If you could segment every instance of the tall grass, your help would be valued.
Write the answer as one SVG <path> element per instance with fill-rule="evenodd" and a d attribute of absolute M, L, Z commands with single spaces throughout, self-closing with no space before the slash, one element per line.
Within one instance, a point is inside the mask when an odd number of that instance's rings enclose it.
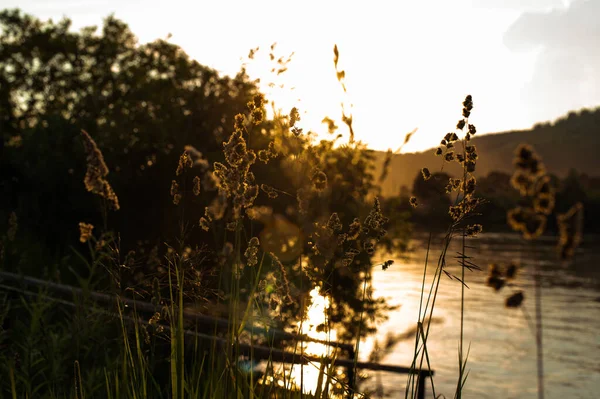
<path fill-rule="evenodd" d="M 460 295 L 461 301 L 459 342 L 458 347 L 458 380 L 454 398 L 461 398 L 468 375 L 466 368 L 469 350 L 464 348 L 464 328 L 466 271 L 480 270 L 467 254 L 466 238 L 475 236 L 482 231 L 482 225 L 468 223 L 481 201 L 475 195 L 476 181 L 473 175 L 478 155 L 476 148 L 470 141 L 477 129 L 468 121 L 473 105 L 472 97 L 468 94 L 463 103 L 462 118 L 458 121 L 455 131 L 447 134 L 441 141 L 441 146 L 436 149 L 436 155 L 442 157 L 442 165 L 447 162 L 456 162 L 460 164 L 463 172 L 462 178 L 450 178 L 446 186 L 446 193 L 456 192 L 454 203 L 448 210 L 452 220 L 446 231 L 441 246 L 441 250 L 429 289 L 426 285 L 428 264 L 430 255 L 431 233 L 428 241 L 421 290 L 417 322 L 417 331 L 411 368 L 413 372 L 409 374 L 404 397 L 415 398 L 419 392 L 418 381 L 418 370 L 425 368 L 431 372 L 431 362 L 427 346 L 433 314 L 441 281 L 444 275 L 460 283 Z M 461 251 L 458 256 L 459 275 L 454 275 L 448 260 L 448 249 L 451 242 L 458 235 L 462 238 Z M 422 173 L 424 180 L 440 178 L 431 174 L 428 168 L 423 168 Z M 430 381 L 433 396 L 437 397 L 433 374 Z M 410 202 L 414 206 L 418 206 L 419 198 L 413 197 Z M 456 132 L 463 134 L 460 139 Z"/>
<path fill-rule="evenodd" d="M 219 270 L 207 269 L 218 274 L 217 295 L 189 292 L 190 285 L 202 283 L 203 250 L 186 246 L 186 197 L 200 195 L 200 177 L 190 175 L 194 162 L 188 150 L 182 153 L 170 191 L 174 205 L 180 208 L 181 236 L 177 247 L 169 247 L 164 259 L 157 260 L 167 280 L 152 279 L 147 285 L 127 286 L 128 279 L 137 261 L 134 254 L 121 255 L 118 236 L 108 231 L 108 213 L 120 209 L 119 199 L 108 181 L 109 169 L 100 150 L 90 135 L 83 130 L 81 136 L 87 156 L 87 171 L 84 181 L 85 189 L 101 198 L 102 228 L 85 222 L 79 224 L 81 243 L 87 245 L 87 254 L 76 252 L 86 267 L 85 273 L 71 268 L 84 295 L 67 302 L 54 301 L 46 292 L 30 293 L 40 298 L 37 303 L 22 299 L 22 307 L 29 312 L 27 337 L 36 341 L 24 343 L 22 352 L 30 355 L 23 370 L 18 358 L 9 367 L 11 394 L 32 397 L 45 390 L 52 396 L 128 398 L 163 397 L 240 397 L 303 396 L 304 374 L 300 375 L 300 386 L 285 369 L 277 371 L 278 365 L 269 356 L 263 378 L 255 379 L 253 344 L 264 342 L 273 350 L 286 344 L 254 333 L 253 326 L 260 315 L 271 316 L 300 307 L 293 295 L 294 283 L 289 275 L 290 265 L 284 265 L 275 253 L 263 250 L 259 239 L 252 235 L 248 217 L 260 192 L 273 199 L 280 195 L 297 198 L 298 212 L 312 235 L 312 258 L 298 257 L 299 285 L 310 283 L 309 290 L 319 285 L 322 293 L 331 296 L 336 288 L 333 273 L 339 267 L 359 269 L 362 279 L 357 289 L 362 297 L 359 314 L 352 316 L 357 322 L 347 334 L 354 337 L 354 377 L 362 338 L 368 333 L 367 323 L 375 309 L 370 296 L 370 265 L 359 262 L 358 257 L 369 259 L 385 232 L 383 228 L 387 221 L 383 216 L 377 198 L 361 223 L 360 213 L 344 215 L 350 222 L 345 230 L 337 212 L 330 213 L 323 221 L 323 214 L 311 213 L 335 176 L 327 176 L 322 170 L 327 152 L 338 153 L 359 166 L 365 151 L 353 140 L 351 115 L 344 115 L 344 121 L 351 133 L 350 146 L 334 152 L 332 144 L 321 143 L 320 153 L 303 143 L 298 110 L 292 109 L 283 136 L 293 144 L 279 149 L 271 142 L 266 148 L 256 152 L 249 147 L 249 130 L 263 123 L 263 98 L 257 95 L 248 106 L 248 113 L 236 115 L 234 132 L 223 145 L 225 163 L 215 162 L 210 174 L 217 183 L 219 202 L 206 208 L 198 226 L 214 235 L 216 248 L 229 248 L 217 265 Z M 295 195 L 256 181 L 251 169 L 258 159 L 266 164 L 283 151 L 292 152 L 291 166 L 307 173 Z M 48 333 L 40 327 L 52 319 L 45 312 L 50 303 L 75 308 L 77 317 L 72 319 L 65 313 L 59 321 L 67 330 L 83 327 L 77 331 L 59 333 L 58 337 L 75 336 L 77 345 L 66 359 L 35 355 Z M 196 302 L 206 300 L 227 306 L 228 329 L 224 331 L 215 324 L 211 338 L 198 334 L 208 326 L 189 326 L 183 314 L 191 295 Z M 328 397 L 332 391 L 356 395 L 356 380 L 344 381 L 338 374 L 335 359 L 339 354 L 337 348 L 329 357 L 302 367 L 317 367 L 319 372 L 313 397 Z M 103 281 L 109 281 L 113 294 L 122 298 L 111 311 L 100 311 L 87 295 Z M 109 334 L 103 346 L 103 366 L 99 368 L 80 356 L 99 356 L 89 345 L 98 344 L 93 334 L 103 334 L 117 320 L 117 335 Z M 49 374 L 49 370 L 62 369 L 65 362 L 72 363 L 71 390 L 46 386 L 66 378 Z M 152 300 L 159 309 L 150 319 L 124 299 L 130 296 Z M 300 343 L 300 356 L 304 356 L 304 344 L 297 338 L 291 345 L 295 350 Z M 331 316 L 326 314 L 325 331 L 332 331 Z M 242 353 L 251 366 L 247 370 L 241 363 Z M 26 327 L 12 325 L 11 333 Z M 101 328 L 90 322 L 93 317 Z M 37 370 L 34 376 L 26 369 Z M 249 342 L 250 352 L 243 349 Z M 368 187 L 361 195 L 369 195 Z M 264 309 L 267 301 L 272 309 Z M 194 188 L 188 190 L 190 179 Z"/>
<path fill-rule="evenodd" d="M 363 397 L 357 379 L 362 339 L 376 330 L 377 312 L 385 308 L 372 298 L 371 273 L 373 254 L 385 238 L 388 219 L 382 213 L 369 170 L 370 160 L 364 146 L 355 142 L 351 114 L 342 113 L 349 132 L 348 144 L 334 149 L 335 140 L 313 144 L 303 134 L 298 109 L 277 116 L 273 129 L 280 129 L 261 146 L 251 148 L 251 131 L 263 127 L 265 100 L 258 94 L 248 105 L 247 113 L 235 115 L 234 131 L 223 144 L 222 162 L 215 162 L 200 176 L 195 173 L 195 164 L 209 165 L 193 147 L 186 148 L 176 165 L 170 191 L 174 206 L 178 206 L 180 233 L 176 243 L 168 243 L 162 257 L 153 252 L 145 256 L 162 272 L 143 277 L 137 285 L 130 285 L 139 257 L 121 253 L 118 235 L 109 231 L 108 214 L 120 208 L 119 200 L 108 180 L 109 169 L 93 138 L 83 130 L 81 136 L 88 159 L 84 187 L 101 199 L 102 226 L 98 228 L 84 221 L 79 224 L 81 243 L 86 246 L 86 253 L 77 252 L 85 270 L 71 269 L 84 295 L 71 298 L 52 298 L 48 292 L 15 288 L 19 295 L 3 302 L 0 321 L 17 314 L 25 315 L 10 326 L 10 335 L 19 338 L 4 367 L 8 376 L 1 389 L 11 397 L 92 398 L 128 399 L 149 398 L 292 398 Z M 468 375 L 469 346 L 465 334 L 465 303 L 468 272 L 480 269 L 468 254 L 467 238 L 481 233 L 482 225 L 470 223 L 481 201 L 475 196 L 477 150 L 470 140 L 477 130 L 469 121 L 474 101 L 469 94 L 463 102 L 462 116 L 453 132 L 447 133 L 436 152 L 442 163 L 459 162 L 463 177 L 448 180 L 445 191 L 455 196 L 448 210 L 451 220 L 444 235 L 431 280 L 429 276 L 435 249 L 431 247 L 433 233 L 429 237 L 422 279 L 413 355 L 404 397 L 416 398 L 423 382 L 418 377 L 422 369 L 431 372 L 427 383 L 434 397 L 441 396 L 435 386 L 428 343 L 438 292 L 444 276 L 459 283 L 461 297 L 455 398 L 462 398 Z M 305 315 L 310 300 L 305 293 L 315 290 L 338 303 L 325 309 L 325 322 L 317 326 L 329 336 L 322 345 L 332 344 L 319 361 L 302 362 L 299 377 L 281 365 L 281 349 L 290 348 L 292 358 L 306 360 L 304 331 Z M 521 209 L 510 214 L 513 225 L 530 236 L 542 234 L 540 214 L 547 215 L 549 205 L 545 179 L 531 163 L 535 155 L 520 151 L 521 166 L 535 176 L 518 175 L 514 184 L 536 187 L 533 210 Z M 293 171 L 292 183 L 280 188 L 257 180 L 254 172 L 259 161 L 269 168 L 274 160 Z M 226 328 L 221 324 L 201 325 L 191 323 L 186 312 L 198 303 L 226 311 Z M 580 240 L 575 209 L 562 216 L 563 253 L 570 253 Z M 543 398 L 541 282 L 536 268 L 536 317 L 540 398 Z M 119 300 L 112 309 L 101 308 L 91 300 L 91 292 L 104 283 Z M 188 221 L 191 206 L 215 185 L 216 193 L 199 220 Z M 337 365 L 346 354 L 330 339 L 334 331 L 351 347 L 353 367 L 344 374 Z M 287 205 L 300 227 L 265 210 L 270 203 Z M 190 231 L 195 229 L 214 239 L 209 249 L 191 244 Z M 357 312 L 347 312 L 336 307 L 349 306 L 342 284 L 351 284 Z M 335 195 L 341 196 L 337 203 L 355 200 L 343 211 L 326 207 Z M 454 265 L 448 252 L 451 242 L 459 238 L 461 249 Z M 298 334 L 283 340 L 272 331 L 280 327 L 297 330 Z M 345 93 L 344 71 L 338 70 L 339 50 L 334 48 L 335 71 Z M 304 368 L 318 369 L 316 381 L 305 381 Z M 440 178 L 423 167 L 423 180 Z M 151 301 L 155 313 L 149 315 L 141 302 Z M 258 223 L 262 224 L 270 234 L 254 234 Z M 16 217 L 5 239 L 14 239 Z M 422 199 L 413 196 L 409 202 L 417 208 Z M 353 181 L 353 171 L 360 170 L 359 182 Z M 305 393 L 307 384 L 314 383 L 314 392 Z M 57 385 L 61 381 L 70 381 L 69 388 Z M 394 346 L 394 339 L 389 339 L 384 348 Z M 373 354 L 373 360 L 381 361 L 381 354 Z M 390 260 L 383 262 L 384 270 L 392 264 Z"/>
<path fill-rule="evenodd" d="M 138 261 L 133 253 L 122 255 L 118 236 L 109 231 L 108 214 L 120 210 L 120 202 L 108 179 L 109 169 L 99 148 L 87 132 L 80 133 L 88 163 L 83 187 L 101 199 L 102 227 L 79 222 L 80 240 L 87 248 L 87 253 L 77 253 L 86 270 L 72 269 L 84 296 L 61 302 L 44 292 L 32 293 L 40 298 L 38 302 L 22 299 L 22 307 L 29 311 L 27 336 L 37 340 L 26 344 L 22 352 L 33 355 L 25 365 L 41 374 L 33 376 L 21 367 L 17 358 L 10 367 L 10 392 L 32 396 L 52 382 L 66 379 L 48 374 L 48 370 L 61 369 L 64 363 L 71 363 L 71 389 L 50 388 L 51 395 L 81 398 L 103 396 L 113 398 L 171 397 L 265 397 L 279 391 L 282 383 L 286 395 L 304 395 L 302 373 L 299 390 L 289 372 L 276 370 L 279 366 L 269 356 L 263 378 L 255 378 L 253 345 L 266 343 L 271 350 L 287 346 L 272 336 L 255 333 L 254 324 L 266 321 L 267 332 L 273 324 L 267 319 L 288 312 L 304 311 L 305 303 L 299 304 L 296 283 L 307 292 L 319 285 L 322 293 L 333 296 L 337 288 L 334 274 L 340 265 L 364 276 L 355 293 L 362 296 L 359 315 L 351 315 L 359 323 L 349 324 L 347 334 L 355 337 L 356 356 L 352 360 L 357 363 L 360 340 L 369 330 L 377 304 L 367 294 L 370 290 L 369 259 L 385 233 L 383 216 L 377 199 L 371 197 L 372 209 L 365 208 L 371 185 L 369 181 L 350 188 L 364 191 L 348 193 L 357 198 L 355 212 L 343 216 L 350 222 L 345 230 L 337 213 L 318 209 L 329 196 L 329 185 L 340 177 L 324 173 L 328 156 L 335 155 L 339 161 L 367 169 L 366 150 L 351 138 L 349 147 L 334 151 L 332 142 L 311 146 L 297 123 L 301 117 L 295 108 L 282 119 L 281 143 L 271 142 L 262 149 L 250 149 L 250 129 L 258 129 L 263 121 L 264 98 L 257 96 L 248 105 L 248 113 L 235 116 L 234 132 L 223 145 L 223 163 L 216 162 L 207 174 L 218 187 L 217 198 L 200 219 L 199 228 L 213 235 L 216 248 L 224 248 L 213 268 L 201 257 L 206 250 L 186 244 L 189 222 L 186 218 L 189 196 L 198 197 L 206 188 L 200 176 L 192 176 L 192 148 L 182 153 L 170 191 L 174 205 L 179 207 L 181 233 L 178 246 L 168 247 L 164 258 L 155 260 L 163 272 L 162 280 L 153 277 L 134 286 L 129 285 Z M 273 251 L 265 250 L 258 237 L 252 235 L 252 218 L 260 219 L 260 209 L 253 204 L 261 192 L 271 199 L 284 195 L 296 201 L 297 211 L 313 242 L 310 255 L 299 257 L 297 264 L 284 264 Z M 60 338 L 75 336 L 77 344 L 66 359 L 43 357 L 30 364 L 46 333 L 40 326 L 51 321 L 45 306 L 59 304 L 77 309 L 75 319 L 64 313 L 60 320 L 66 330 L 84 327 L 78 331 L 59 333 Z M 266 163 L 282 154 L 290 159 L 290 166 L 303 173 L 293 194 L 255 180 L 252 170 L 257 160 Z M 184 316 L 184 308 L 194 300 L 222 304 L 227 308 L 228 328 L 224 330 L 217 326 L 190 326 Z M 335 364 L 337 348 L 330 358 L 325 358 L 316 366 L 319 371 L 315 397 L 327 397 L 334 388 L 341 392 L 355 391 L 355 381 L 342 382 Z M 123 299 L 109 312 L 99 311 L 87 295 L 107 281 L 113 295 Z M 118 328 L 105 336 L 102 368 L 81 359 L 82 353 L 92 357 L 93 348 L 80 346 L 98 343 L 93 334 L 104 334 L 116 320 Z M 158 310 L 150 319 L 126 298 L 151 300 Z M 215 292 L 201 292 L 205 273 L 218 275 Z M 289 345 L 295 350 L 300 343 L 300 357 L 305 355 L 300 337 Z M 334 327 L 328 314 L 322 328 L 330 332 Z M 351 116 L 344 116 L 344 121 L 352 132 Z M 212 330 L 212 336 L 201 335 L 207 328 Z M 251 367 L 243 367 L 242 354 Z M 103 327 L 96 330 L 92 318 Z M 18 329 L 13 325 L 10 332 L 14 334 Z"/>
<path fill-rule="evenodd" d="M 512 229 L 522 234 L 523 239 L 528 242 L 531 252 L 535 254 L 535 241 L 545 232 L 548 219 L 554 210 L 556 190 L 541 158 L 532 147 L 526 144 L 521 144 L 515 151 L 514 163 L 515 171 L 511 179 L 511 186 L 520 192 L 521 200 L 518 206 L 507 213 L 508 223 Z M 535 323 L 531 322 L 529 315 L 523 310 L 525 316 L 530 327 L 533 331 L 536 345 L 537 389 L 539 399 L 543 399 L 545 395 L 544 380 L 543 314 L 542 301 L 542 276 L 540 263 L 534 256 L 533 263 L 534 292 Z M 557 248 L 559 259 L 566 261 L 574 255 L 574 251 L 581 242 L 583 227 L 583 207 L 581 203 L 576 203 L 564 214 L 557 213 L 557 222 L 559 229 L 559 238 Z M 512 283 L 516 276 L 519 265 L 512 263 L 503 269 L 495 264 L 491 265 L 487 283 L 497 291 L 501 290 L 505 285 Z M 517 290 L 506 298 L 506 307 L 520 307 L 525 298 L 522 290 Z"/>

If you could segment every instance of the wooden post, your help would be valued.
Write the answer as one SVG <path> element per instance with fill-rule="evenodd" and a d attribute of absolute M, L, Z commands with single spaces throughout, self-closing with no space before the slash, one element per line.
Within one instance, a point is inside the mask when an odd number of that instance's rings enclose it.
<path fill-rule="evenodd" d="M 419 373 L 417 385 L 417 398 L 420 399 L 425 399 L 425 381 L 426 377 L 424 372 L 420 370 L 419 369 Z"/>
<path fill-rule="evenodd" d="M 355 373 L 354 366 L 355 365 L 351 364 L 346 367 L 348 379 L 349 390 L 348 394 L 348 398 L 353 398 L 355 390 Z M 355 359 L 355 351 L 353 346 L 348 347 L 348 356 L 349 360 L 354 361 Z"/>

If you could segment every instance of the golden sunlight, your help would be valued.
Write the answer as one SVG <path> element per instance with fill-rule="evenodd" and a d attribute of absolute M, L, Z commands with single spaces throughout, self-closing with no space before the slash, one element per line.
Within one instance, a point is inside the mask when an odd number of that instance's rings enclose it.
<path fill-rule="evenodd" d="M 336 340 L 336 333 L 334 330 L 328 331 L 318 327 L 327 324 L 326 315 L 326 310 L 330 305 L 330 300 L 320 294 L 318 286 L 310 292 L 311 304 L 307 311 L 305 319 L 298 323 L 298 331 L 312 338 L 332 342 Z M 311 362 L 307 365 L 294 365 L 291 370 L 291 377 L 299 387 L 302 380 L 303 392 L 307 393 L 317 391 L 320 371 L 320 364 L 315 362 Z M 300 342 L 298 351 L 304 354 L 329 357 L 333 355 L 333 349 L 322 344 L 314 342 Z"/>
<path fill-rule="evenodd" d="M 600 173 L 600 47 L 599 0 L 320 1 L 240 0 L 199 1 L 183 0 L 4 0 L 0 12 L 0 184 L 0 373 L 0 397 L 188 398 L 225 399 L 404 397 L 475 397 L 483 399 L 522 397 L 598 397 L 600 377 L 598 337 L 600 306 Z"/>

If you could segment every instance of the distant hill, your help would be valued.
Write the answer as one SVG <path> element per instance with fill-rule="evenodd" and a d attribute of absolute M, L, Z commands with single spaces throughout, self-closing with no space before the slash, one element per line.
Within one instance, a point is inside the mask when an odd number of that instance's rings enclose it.
<path fill-rule="evenodd" d="M 521 143 L 529 143 L 541 155 L 549 172 L 564 177 L 571 168 L 592 176 L 600 176 L 600 106 L 592 110 L 584 109 L 578 112 L 572 112 L 556 121 L 536 124 L 532 129 L 489 134 L 475 137 L 472 141 L 477 147 L 479 157 L 475 175 L 485 176 L 492 171 L 513 172 L 512 160 L 515 148 Z M 428 167 L 432 172 L 439 171 L 442 166 L 442 158 L 434 155 L 435 148 L 424 152 L 393 155 L 387 177 L 382 184 L 382 195 L 389 196 L 398 194 L 402 186 L 406 186 L 410 191 L 415 177 L 422 167 Z M 376 177 L 379 178 L 387 153 L 376 151 Z M 450 174 L 459 175 L 459 165 L 454 162 L 444 164 L 444 171 Z M 440 134 L 441 140 L 445 131 Z"/>

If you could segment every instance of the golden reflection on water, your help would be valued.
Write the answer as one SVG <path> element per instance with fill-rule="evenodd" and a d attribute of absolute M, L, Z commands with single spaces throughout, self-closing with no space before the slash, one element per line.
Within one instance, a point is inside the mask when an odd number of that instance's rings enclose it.
<path fill-rule="evenodd" d="M 578 398 L 595 397 L 600 379 L 597 356 L 599 319 L 590 315 L 600 314 L 599 284 L 600 278 L 596 266 L 600 261 L 600 254 L 596 250 L 580 253 L 578 268 L 556 266 L 554 246 L 540 247 L 537 252 L 525 251 L 508 235 L 496 235 L 485 241 L 479 238 L 471 252 L 478 264 L 485 268 L 491 262 L 507 262 L 519 259 L 528 266 L 520 272 L 520 283 L 528 298 L 532 298 L 533 280 L 530 265 L 537 261 L 542 264 L 546 286 L 543 292 L 546 358 L 548 396 Z M 470 376 L 465 389 L 465 397 L 492 398 L 515 398 L 535 396 L 535 342 L 522 309 L 505 308 L 503 296 L 497 294 L 486 285 L 487 272 L 473 272 L 468 274 L 465 301 L 464 337 L 470 349 L 467 367 Z M 415 328 L 421 301 L 426 302 L 435 271 L 439 253 L 437 247 L 432 250 L 428 261 L 423 300 L 421 297 L 426 254 L 426 243 L 404 259 L 398 259 L 389 270 L 373 269 L 372 280 L 375 296 L 388 298 L 388 304 L 400 306 L 388 314 L 389 319 L 379 324 L 377 333 L 360 343 L 359 361 L 367 361 L 374 348 L 375 339 L 382 345 L 389 333 L 397 337 L 395 344 L 382 353 L 377 362 L 408 367 L 413 360 L 415 344 Z M 427 346 L 435 376 L 436 392 L 451 397 L 456 387 L 458 365 L 457 350 L 460 331 L 461 287 L 459 283 L 444 276 L 439 287 Z M 321 296 L 317 287 L 310 292 L 311 303 L 303 322 L 297 325 L 300 332 L 316 339 L 336 341 L 335 331 L 317 331 L 317 326 L 326 322 L 325 311 L 329 305 L 329 300 Z M 402 397 L 407 379 L 407 375 L 379 372 L 369 373 L 375 377 L 362 382 L 359 390 L 375 392 L 383 391 L 391 397 Z M 301 383 L 305 393 L 314 392 L 317 388 L 320 364 L 316 362 L 302 367 L 296 364 L 287 374 L 295 380 L 288 387 L 300 388 Z M 305 343 L 296 347 L 296 352 L 320 356 L 336 356 L 333 349 L 319 343 Z M 452 257 L 447 268 L 457 268 L 458 261 Z M 524 303 L 525 310 L 532 314 L 532 302 Z M 432 394 L 428 384 L 426 398 Z M 451 248 L 451 254 L 459 249 Z"/>
<path fill-rule="evenodd" d="M 391 333 L 407 343 L 412 342 L 414 345 L 414 327 L 417 316 L 419 299 L 410 294 L 414 291 L 415 277 L 414 271 L 400 268 L 393 271 L 395 284 L 388 288 L 383 273 L 375 273 L 374 282 L 380 288 L 379 296 L 385 296 L 390 305 L 400 305 L 394 314 L 394 326 L 384 323 L 385 327 L 376 335 L 360 341 L 359 361 L 368 361 L 369 356 L 376 346 L 376 339 L 381 346 L 386 337 Z M 312 338 L 335 343 L 337 336 L 335 330 L 321 330 L 316 327 L 322 324 L 327 324 L 325 311 L 330 304 L 329 298 L 320 295 L 319 287 L 315 287 L 310 293 L 311 304 L 306 313 L 305 319 L 298 323 L 298 331 Z M 293 365 L 289 373 L 291 383 L 299 389 L 301 384 L 305 393 L 316 392 L 321 365 L 317 362 L 312 362 L 307 365 Z M 332 358 L 335 354 L 335 348 L 315 342 L 304 342 L 297 345 L 296 352 L 308 355 L 322 356 Z M 345 382 L 345 377 L 341 368 L 334 368 L 331 372 L 336 374 L 336 377 Z M 398 282 L 405 282 L 402 286 L 398 287 Z"/>
<path fill-rule="evenodd" d="M 325 341 L 335 342 L 337 338 L 335 330 L 319 329 L 318 326 L 323 325 L 327 325 L 326 311 L 330 304 L 329 298 L 320 295 L 319 287 L 315 287 L 310 293 L 311 303 L 306 313 L 305 319 L 298 323 L 298 331 L 312 338 Z M 316 391 L 318 387 L 318 382 L 320 370 L 320 364 L 316 362 L 311 362 L 306 365 L 293 365 L 290 374 L 295 383 L 298 387 L 302 384 L 303 392 L 307 393 Z M 334 356 L 335 348 L 316 342 L 299 342 L 296 349 L 297 352 L 307 355 L 322 356 L 330 358 Z M 322 378 L 324 383 L 326 378 Z"/>

